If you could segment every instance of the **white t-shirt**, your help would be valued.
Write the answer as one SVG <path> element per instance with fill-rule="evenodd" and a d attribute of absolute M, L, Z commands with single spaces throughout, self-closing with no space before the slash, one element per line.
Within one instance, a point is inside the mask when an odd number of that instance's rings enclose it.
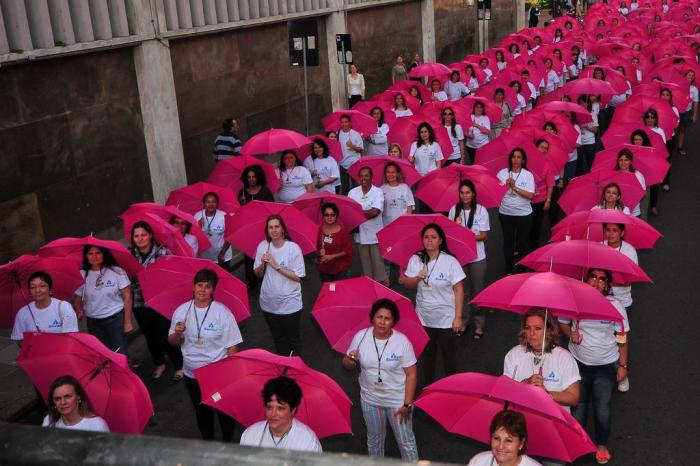
<path fill-rule="evenodd" d="M 619 359 L 619 350 L 615 336 L 615 332 L 621 332 L 622 328 L 618 322 L 612 321 L 588 320 L 580 320 L 578 326 L 579 331 L 583 338 L 580 344 L 569 343 L 569 350 L 574 358 L 584 364 L 591 366 L 606 365 L 614 362 Z M 613 304 L 623 318 L 623 324 L 626 334 L 630 331 L 628 318 L 625 309 L 619 301 L 612 296 L 607 296 L 608 300 Z M 559 319 L 560 322 L 568 324 L 572 322 L 567 319 Z"/>
<path fill-rule="evenodd" d="M 362 186 L 358 186 L 350 190 L 347 196 L 361 204 L 363 211 L 366 211 L 375 208 L 383 212 L 384 206 L 384 195 L 382 189 L 372 185 L 367 193 L 363 192 Z M 359 227 L 359 232 L 354 234 L 353 238 L 355 242 L 366 245 L 378 243 L 377 232 L 383 228 L 382 214 L 373 218 L 365 220 Z"/>
<path fill-rule="evenodd" d="M 382 216 L 383 226 L 387 225 L 403 214 L 407 213 L 408 207 L 415 208 L 415 201 L 411 190 L 405 182 L 393 187 L 385 183 L 381 187 L 384 197 L 384 207 L 382 211 Z"/>
<path fill-rule="evenodd" d="M 604 208 L 602 205 L 598 204 L 596 205 L 595 205 L 589 210 L 603 210 Z M 623 205 L 622 211 L 624 214 L 629 215 L 630 215 L 630 211 L 628 207 L 624 206 Z M 613 210 L 615 209 L 611 209 L 609 210 Z"/>
<path fill-rule="evenodd" d="M 198 254 L 199 248 L 199 243 L 197 237 L 192 234 L 188 233 L 184 234 L 184 238 L 187 243 L 192 249 L 195 256 Z"/>
<path fill-rule="evenodd" d="M 351 129 L 347 132 L 340 130 L 338 133 L 338 139 L 340 143 L 343 157 L 339 165 L 348 170 L 354 163 L 358 161 L 361 155 L 360 153 L 347 147 L 347 141 L 350 141 L 355 147 L 363 147 L 363 140 L 359 132 Z"/>
<path fill-rule="evenodd" d="M 399 408 L 404 405 L 406 377 L 405 369 L 416 364 L 416 359 L 412 345 L 405 335 L 394 329 L 392 334 L 388 340 L 376 340 L 376 349 L 373 335 L 373 328 L 360 330 L 354 337 L 347 351 L 359 350 L 359 363 L 361 368 L 359 379 L 362 400 L 372 405 L 382 407 Z M 384 388 L 378 388 L 376 384 L 379 377 L 379 359 L 381 355 L 381 377 Z"/>
<path fill-rule="evenodd" d="M 436 260 L 429 261 L 426 267 L 428 275 L 418 283 L 416 297 L 416 310 L 423 326 L 433 328 L 451 328 L 455 315 L 455 296 L 453 287 L 466 277 L 457 259 L 449 254 L 441 253 Z M 405 274 L 408 277 L 415 278 L 424 265 L 419 256 L 413 255 L 409 261 Z"/>
<path fill-rule="evenodd" d="M 86 316 L 92 318 L 103 319 L 116 314 L 124 309 L 124 302 L 121 294 L 121 290 L 130 286 L 131 283 L 126 273 L 119 267 L 115 266 L 110 268 L 103 268 L 100 272 L 89 270 L 86 275 L 85 271 L 81 269 L 81 274 L 85 279 L 85 283 L 74 293 L 82 298 Z"/>
<path fill-rule="evenodd" d="M 65 425 L 62 418 L 58 419 L 54 426 L 56 428 L 73 430 L 77 430 L 99 432 L 110 432 L 109 428 L 105 420 L 98 416 L 93 416 L 95 417 L 81 419 L 81 421 L 74 425 Z M 46 415 L 43 420 L 42 427 L 49 427 L 50 423 L 49 415 Z"/>
<path fill-rule="evenodd" d="M 469 95 L 470 91 L 465 84 L 460 81 L 454 82 L 448 80 L 444 86 L 444 90 L 448 97 L 449 101 L 454 101 L 458 100 L 463 97 Z"/>
<path fill-rule="evenodd" d="M 534 353 L 526 351 L 522 345 L 516 345 L 505 355 L 503 374 L 517 381 L 521 381 L 539 373 L 541 366 L 544 388 L 548 391 L 562 392 L 574 383 L 581 380 L 577 363 L 571 354 L 566 350 L 560 347 L 554 347 L 551 353 L 546 353 L 540 364 L 535 364 Z M 570 411 L 569 407 L 563 406 L 565 410 Z"/>
<path fill-rule="evenodd" d="M 198 221 L 204 217 L 202 228 L 211 243 L 211 247 L 205 250 L 199 250 L 198 257 L 202 259 L 207 259 L 212 261 L 218 263 L 218 256 L 225 242 L 224 236 L 225 234 L 225 212 L 217 209 L 213 217 L 207 216 L 204 210 L 199 211 L 194 214 L 194 218 Z M 230 247 L 225 254 L 225 262 L 232 260 L 232 250 Z"/>
<path fill-rule="evenodd" d="M 367 138 L 367 142 L 365 146 L 365 155 L 388 155 L 388 142 L 387 135 L 389 131 L 389 127 L 385 122 L 378 129 L 378 131 Z"/>
<path fill-rule="evenodd" d="M 452 132 L 452 128 L 449 126 L 445 126 L 451 142 L 453 150 L 452 154 L 448 158 L 448 160 L 457 160 L 461 159 L 461 153 L 459 145 L 459 141 L 463 141 L 465 137 L 463 130 L 460 124 L 455 124 L 454 128 L 456 136 L 453 136 Z"/>
<path fill-rule="evenodd" d="M 313 181 L 314 183 L 314 191 L 319 192 L 327 192 L 335 194 L 335 186 L 340 185 L 340 179 L 338 163 L 336 161 L 333 157 L 328 156 L 323 158 L 319 158 L 307 157 L 304 161 L 304 165 L 310 173 L 315 170 L 317 174 Z M 323 181 L 330 178 L 336 178 L 336 181 L 325 185 L 319 189 L 315 187 L 315 183 L 319 181 Z"/>
<path fill-rule="evenodd" d="M 646 184 L 645 179 L 643 175 L 639 170 L 635 170 L 634 173 L 642 188 L 642 189 L 646 190 Z M 641 214 L 641 207 L 639 202 L 632 210 L 632 215 L 635 216 L 640 216 Z"/>
<path fill-rule="evenodd" d="M 582 144 L 581 132 L 581 128 L 578 124 L 574 124 L 573 126 L 577 133 L 576 145 L 578 146 Z M 568 158 L 568 162 L 576 161 L 578 157 L 578 151 L 576 147 L 569 154 Z"/>
<path fill-rule="evenodd" d="M 472 224 L 471 230 L 476 236 L 482 232 L 490 231 L 490 224 L 488 210 L 481 205 L 477 204 Z M 484 241 L 476 241 L 477 257 L 473 262 L 477 262 L 486 259 L 485 246 Z M 467 228 L 470 211 L 470 209 L 462 211 L 461 216 L 461 224 Z M 455 219 L 456 206 L 453 205 L 448 214 L 448 218 L 452 220 Z"/>
<path fill-rule="evenodd" d="M 404 117 L 408 117 L 413 115 L 413 112 L 408 108 L 401 110 L 396 109 L 392 109 L 397 118 Z"/>
<path fill-rule="evenodd" d="M 631 285 L 627 285 L 625 286 L 612 286 L 612 292 L 614 297 L 626 308 L 632 305 L 633 302 L 631 290 Z M 638 264 L 638 256 L 635 248 L 630 244 L 623 240 L 620 246 L 617 250 L 632 260 L 636 264 Z M 607 240 L 602 242 L 607 246 Z"/>
<path fill-rule="evenodd" d="M 515 193 L 510 187 L 503 198 L 499 208 L 499 213 L 512 216 L 524 216 L 529 215 L 532 211 L 531 201 Z M 530 171 L 523 169 L 517 174 L 510 172 L 508 168 L 504 168 L 497 173 L 497 177 L 501 181 L 501 185 L 505 185 L 507 179 L 512 177 L 515 181 L 516 187 L 530 193 L 535 193 L 535 182 L 534 177 Z"/>
<path fill-rule="evenodd" d="M 433 100 L 442 101 L 446 101 L 449 99 L 448 98 L 447 94 L 443 91 L 440 91 L 436 92 L 432 92 L 432 94 Z"/>
<path fill-rule="evenodd" d="M 491 127 L 489 118 L 486 116 L 476 116 L 472 114 L 471 117 L 472 124 L 477 124 L 487 129 L 485 134 L 474 126 L 469 126 L 468 132 L 474 136 L 472 139 L 468 138 L 466 140 L 467 147 L 477 149 L 486 145 L 489 141 L 490 127 Z"/>
<path fill-rule="evenodd" d="M 700 100 L 700 92 L 699 94 L 698 89 L 695 85 L 691 84 L 689 88 L 690 92 L 689 91 L 690 100 L 691 100 L 689 104 L 685 110 L 686 112 L 692 110 L 694 104 L 699 102 Z"/>
<path fill-rule="evenodd" d="M 35 301 L 21 308 L 16 315 L 12 332 L 11 339 L 15 341 L 19 341 L 23 340 L 23 332 L 61 333 L 78 332 L 78 328 L 77 317 L 73 308 L 70 303 L 53 298 L 51 299 L 50 305 L 43 309 L 39 309 L 36 305 Z"/>
<path fill-rule="evenodd" d="M 590 112 L 592 117 L 593 121 L 580 126 L 581 134 L 581 144 L 586 145 L 595 144 L 595 133 L 589 130 L 589 128 L 598 127 L 598 114 L 595 112 Z"/>
<path fill-rule="evenodd" d="M 265 270 L 260 292 L 260 306 L 263 311 L 275 314 L 284 315 L 295 313 L 302 309 L 301 283 L 291 280 L 275 269 L 268 265 Z M 255 256 L 254 269 L 262 264 L 262 257 L 267 251 L 271 254 L 274 260 L 279 266 L 293 271 L 296 276 L 301 278 L 305 276 L 305 267 L 303 255 L 299 246 L 291 241 L 287 241 L 278 249 L 272 244 L 263 239 L 258 245 Z"/>
<path fill-rule="evenodd" d="M 240 445 L 245 446 L 272 448 L 277 448 L 296 451 L 322 452 L 322 447 L 315 433 L 307 426 L 297 419 L 293 419 L 291 428 L 283 438 L 273 438 L 270 430 L 269 430 L 267 421 L 260 421 L 253 424 L 246 429 L 243 433 L 240 440 Z"/>
<path fill-rule="evenodd" d="M 222 359 L 227 356 L 227 348 L 238 345 L 243 341 L 240 331 L 231 311 L 223 304 L 213 300 L 208 308 L 197 308 L 192 300 L 180 305 L 174 312 L 168 335 L 175 334 L 175 327 L 178 322 L 183 322 L 186 328 L 183 334 L 185 338 L 181 346 L 181 350 L 183 357 L 183 372 L 187 377 L 195 378 L 193 371 L 208 364 Z"/>
<path fill-rule="evenodd" d="M 494 466 L 497 464 L 493 455 L 491 451 L 487 451 L 478 454 L 473 457 L 470 461 L 467 466 Z M 524 454 L 520 458 L 520 462 L 518 466 L 543 466 L 538 462 Z"/>
<path fill-rule="evenodd" d="M 438 168 L 437 161 L 444 159 L 440 146 L 437 142 L 432 143 L 428 145 L 422 144 L 418 148 L 418 145 L 415 141 L 411 146 L 409 153 L 410 157 L 414 157 L 414 166 L 421 176 L 437 169 Z"/>
<path fill-rule="evenodd" d="M 280 190 L 275 194 L 277 202 L 285 203 L 289 204 L 302 195 L 306 193 L 306 185 L 314 183 L 308 169 L 302 166 L 296 166 L 291 170 L 286 169 L 284 170 L 275 169 L 275 173 L 280 181 Z"/>
<path fill-rule="evenodd" d="M 665 132 L 663 129 L 657 126 L 657 127 L 650 128 L 651 130 L 652 131 L 660 135 L 664 143 L 666 143 L 667 140 Z"/>
<path fill-rule="evenodd" d="M 546 94 L 552 92 L 558 86 L 559 82 L 559 77 L 557 73 L 551 68 L 547 73 L 545 77 L 544 93 Z"/>

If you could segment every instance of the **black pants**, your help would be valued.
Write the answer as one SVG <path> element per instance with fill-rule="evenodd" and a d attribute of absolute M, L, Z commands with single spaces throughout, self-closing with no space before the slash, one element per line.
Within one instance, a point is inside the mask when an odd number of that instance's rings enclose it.
<path fill-rule="evenodd" d="M 231 442 L 234 433 L 236 421 L 232 418 L 217 410 L 201 402 L 201 391 L 196 379 L 185 376 L 184 381 L 191 401 L 195 409 L 197 424 L 201 435 L 204 440 L 213 441 L 215 432 L 214 419 L 215 415 L 219 417 L 219 422 L 222 433 L 222 440 L 225 442 Z"/>
<path fill-rule="evenodd" d="M 159 313 L 152 309 L 144 307 L 134 308 L 134 314 L 144 336 L 146 340 L 148 350 L 152 359 L 154 366 L 164 365 L 166 353 L 176 371 L 182 369 L 183 362 L 180 347 L 176 347 L 169 344 L 167 339 L 170 326 L 170 321 Z"/>
<path fill-rule="evenodd" d="M 671 160 L 676 149 L 676 145 L 677 133 L 675 135 L 667 140 L 666 145 L 669 153 L 668 162 L 671 163 Z M 663 181 L 663 185 L 669 185 L 670 181 L 671 167 L 668 171 Z"/>
<path fill-rule="evenodd" d="M 523 216 L 514 216 L 499 214 L 499 218 L 503 232 L 503 246 L 505 266 L 505 273 L 511 273 L 515 272 L 514 268 L 515 262 L 514 253 L 517 249 L 520 260 L 529 252 L 530 240 L 529 238 L 533 214 Z"/>
<path fill-rule="evenodd" d="M 471 165 L 475 163 L 475 158 L 477 149 L 475 148 L 465 147 L 467 154 L 467 159 L 464 164 Z"/>
<path fill-rule="evenodd" d="M 275 314 L 263 311 L 264 316 L 272 335 L 275 346 L 275 351 L 278 355 L 287 356 L 293 355 L 296 356 L 301 356 L 301 345 L 300 330 L 301 310 L 291 314 Z"/>
<path fill-rule="evenodd" d="M 330 282 L 335 281 L 344 280 L 348 278 L 348 271 L 344 271 L 336 274 L 328 274 L 321 272 L 319 272 L 320 280 L 323 282 Z"/>
<path fill-rule="evenodd" d="M 562 211 L 558 204 L 558 200 L 561 196 L 563 192 L 563 188 L 559 188 L 556 184 L 552 193 L 552 198 L 549 211 L 548 210 L 549 224 L 550 228 L 558 223 L 560 219 L 564 216 Z"/>
<path fill-rule="evenodd" d="M 357 94 L 356 94 L 349 96 L 349 106 L 350 108 L 356 104 L 357 103 L 363 100 L 361 95 Z"/>
<path fill-rule="evenodd" d="M 530 243 L 529 250 L 533 250 L 537 249 L 540 245 L 540 241 L 541 233 L 543 227 L 544 213 L 544 202 L 539 203 L 532 203 L 532 209 L 533 209 L 531 226 L 530 233 Z M 550 208 L 551 210 L 551 203 Z"/>
<path fill-rule="evenodd" d="M 587 144 L 585 145 L 581 145 L 578 150 L 578 161 L 583 165 L 577 165 L 577 170 L 580 166 L 581 172 L 577 171 L 576 177 L 577 176 L 588 173 L 591 169 L 593 165 L 596 152 L 596 144 Z"/>
<path fill-rule="evenodd" d="M 245 276 L 246 282 L 249 287 L 253 287 L 257 285 L 260 279 L 255 275 L 254 270 L 254 259 L 246 256 L 244 258 L 244 264 Z"/>
<path fill-rule="evenodd" d="M 456 373 L 456 336 L 451 329 L 423 327 L 428 334 L 429 340 L 423 353 L 423 368 L 426 386 L 436 380 L 436 369 L 437 355 L 438 347 L 442 355 L 445 371 L 444 376 L 452 375 Z"/>

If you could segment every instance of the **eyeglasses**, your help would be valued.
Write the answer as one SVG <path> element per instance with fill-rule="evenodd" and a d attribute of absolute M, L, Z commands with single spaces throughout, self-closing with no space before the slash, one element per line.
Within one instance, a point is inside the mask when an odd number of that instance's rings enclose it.
<path fill-rule="evenodd" d="M 326 217 L 335 217 L 338 216 L 334 213 L 324 213 L 323 216 Z"/>
<path fill-rule="evenodd" d="M 588 277 L 589 282 L 590 281 L 597 282 L 603 282 L 607 284 L 608 280 L 607 276 L 603 275 L 590 274 Z"/>

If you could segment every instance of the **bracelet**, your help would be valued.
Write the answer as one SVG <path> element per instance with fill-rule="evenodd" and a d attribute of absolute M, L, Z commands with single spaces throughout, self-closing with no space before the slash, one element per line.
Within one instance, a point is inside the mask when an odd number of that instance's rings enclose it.
<path fill-rule="evenodd" d="M 628 369 L 628 365 L 629 363 L 625 364 L 619 364 L 619 367 L 621 367 L 627 370 Z"/>

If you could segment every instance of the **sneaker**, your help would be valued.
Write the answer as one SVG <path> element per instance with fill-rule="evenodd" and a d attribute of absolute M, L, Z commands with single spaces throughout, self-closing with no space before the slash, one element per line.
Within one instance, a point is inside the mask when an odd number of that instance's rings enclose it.
<path fill-rule="evenodd" d="M 630 379 L 626 378 L 625 379 L 619 382 L 618 385 L 618 391 L 623 392 L 628 392 L 630 388 L 629 380 Z"/>

